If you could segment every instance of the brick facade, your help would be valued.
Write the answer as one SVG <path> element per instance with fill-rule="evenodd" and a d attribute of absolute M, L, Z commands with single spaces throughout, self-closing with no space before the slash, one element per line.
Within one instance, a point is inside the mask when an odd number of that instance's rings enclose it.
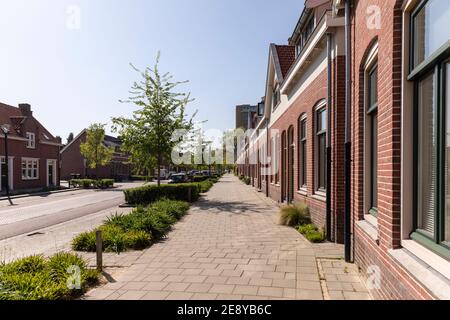
<path fill-rule="evenodd" d="M 359 267 L 363 276 L 370 277 L 370 270 L 374 267 L 379 268 L 381 279 L 380 287 L 371 290 L 372 296 L 382 299 L 432 299 L 436 297 L 420 278 L 394 257 L 393 252 L 404 250 L 401 239 L 409 240 L 409 234 L 402 229 L 402 214 L 411 214 L 411 212 L 402 213 L 402 104 L 404 100 L 402 82 L 404 75 L 403 65 L 405 54 L 402 50 L 404 29 L 410 26 L 403 26 L 404 5 L 408 1 L 396 0 L 357 0 L 350 3 L 351 20 L 351 72 L 352 76 L 351 115 L 351 195 L 350 199 L 352 235 L 351 247 L 352 259 Z M 279 129 L 280 138 L 287 140 L 289 128 L 293 128 L 295 148 L 298 148 L 298 118 L 303 114 L 307 114 L 307 174 L 308 188 L 306 193 L 298 193 L 298 151 L 294 151 L 294 201 L 305 201 L 309 206 L 313 222 L 321 228 L 326 224 L 325 199 L 314 195 L 317 171 L 314 106 L 319 101 L 327 98 L 327 68 L 318 74 L 301 92 L 295 100 L 290 102 L 283 114 L 272 121 L 269 129 Z M 337 242 L 343 242 L 343 232 L 345 201 L 344 186 L 345 104 L 345 52 L 338 49 L 331 63 L 331 106 L 326 107 L 331 114 L 331 176 L 331 222 L 333 239 Z M 367 181 L 370 174 L 370 163 L 367 159 L 368 137 L 367 93 L 366 80 L 368 69 L 376 61 L 378 73 L 377 82 L 378 89 L 377 172 L 378 181 L 377 204 L 378 213 L 376 218 L 369 214 Z M 278 171 L 278 184 L 274 176 L 270 177 L 261 186 L 262 192 L 268 186 L 268 196 L 279 202 L 286 201 L 284 177 L 288 174 L 286 157 L 281 157 L 285 142 L 279 145 L 276 151 L 282 164 Z M 370 25 L 370 16 L 378 13 L 373 9 L 380 9 L 380 26 Z M 238 172 L 247 175 L 248 165 L 238 165 Z M 342 6 L 335 14 L 342 17 L 344 11 Z M 253 170 L 253 180 L 258 181 L 257 170 Z M 425 264 L 417 257 L 418 264 Z"/>
<path fill-rule="evenodd" d="M 88 168 L 85 160 L 80 151 L 80 145 L 86 141 L 86 130 L 83 130 L 79 135 L 74 138 L 74 140 L 61 151 L 61 177 L 64 179 L 70 179 L 72 174 L 77 174 L 81 176 L 81 178 L 93 177 L 102 178 L 112 178 L 118 180 L 128 180 L 132 174 L 131 164 L 127 163 L 129 158 L 120 150 L 116 150 L 110 163 L 105 166 L 100 166 L 97 170 Z M 119 140 L 113 137 L 105 136 L 105 142 L 108 143 L 108 139 L 112 141 L 112 146 L 119 146 L 120 144 Z"/>
<path fill-rule="evenodd" d="M 61 140 L 56 138 L 45 129 L 33 115 L 30 105 L 26 104 L 21 104 L 18 108 L 0 103 L 0 120 L 2 125 L 6 124 L 10 126 L 8 137 L 9 177 L 9 188 L 13 191 L 30 191 L 53 186 L 59 186 L 59 151 L 61 146 Z M 22 175 L 22 161 L 26 159 L 32 159 L 38 162 L 37 175 L 32 178 L 24 178 Z M 6 166 L 3 164 L 0 169 L 1 174 L 3 178 L 0 189 L 2 194 L 5 192 L 6 185 L 4 180 L 6 177 Z M 5 155 L 5 139 L 3 133 L 0 133 L 0 158 L 4 159 Z M 34 133 L 34 147 L 27 148 L 27 133 Z M 53 169 L 50 175 L 47 169 Z"/>

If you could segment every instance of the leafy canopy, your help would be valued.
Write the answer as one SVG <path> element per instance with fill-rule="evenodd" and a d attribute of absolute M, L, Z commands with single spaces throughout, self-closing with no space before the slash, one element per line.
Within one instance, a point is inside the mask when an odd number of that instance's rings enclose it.
<path fill-rule="evenodd" d="M 132 69 L 139 73 L 141 79 L 133 83 L 130 92 L 130 97 L 126 100 L 118 100 L 122 103 L 132 103 L 140 108 L 129 118 L 121 117 L 113 118 L 113 130 L 118 131 L 123 143 L 122 149 L 130 154 L 130 161 L 137 167 L 144 167 L 148 169 L 156 164 L 160 167 L 164 158 L 168 160 L 172 149 L 179 141 L 172 139 L 175 130 L 189 130 L 192 126 L 193 115 L 189 120 L 186 119 L 185 110 L 186 105 L 191 102 L 190 93 L 183 93 L 175 92 L 175 88 L 181 84 L 187 83 L 188 81 L 179 82 L 173 81 L 173 77 L 168 73 L 161 74 L 158 67 L 160 54 L 158 53 L 153 69 L 148 67 L 142 72 L 131 64 Z"/>
<path fill-rule="evenodd" d="M 87 142 L 80 144 L 80 150 L 82 155 L 86 158 L 89 168 L 94 169 L 98 168 L 100 166 L 104 166 L 108 164 L 111 160 L 115 150 L 104 145 L 105 131 L 104 129 L 105 125 L 96 123 L 91 125 L 86 131 L 86 141 Z"/>

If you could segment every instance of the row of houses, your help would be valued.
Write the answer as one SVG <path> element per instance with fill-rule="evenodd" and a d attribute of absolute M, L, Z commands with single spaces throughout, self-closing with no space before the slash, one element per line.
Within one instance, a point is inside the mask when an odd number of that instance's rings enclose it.
<path fill-rule="evenodd" d="M 128 179 L 131 175 L 131 168 L 126 155 L 120 151 L 121 140 L 107 135 L 103 141 L 106 146 L 114 148 L 115 152 L 109 165 L 101 167 L 98 172 L 88 168 L 86 161 L 80 152 L 80 144 L 86 141 L 86 130 L 84 130 L 67 145 L 63 145 L 61 139 L 51 134 L 34 116 L 30 104 L 20 104 L 16 107 L 0 103 L 0 124 L 2 128 L 0 132 L 0 174 L 1 178 L 0 193 L 5 193 L 7 187 L 12 192 L 21 192 L 39 190 L 47 188 L 59 187 L 61 179 L 69 179 L 74 175 L 81 177 L 92 177 L 96 175 L 100 178 L 113 178 L 119 180 Z M 8 159 L 6 159 L 5 140 L 7 135 Z"/>
<path fill-rule="evenodd" d="M 335 0 L 331 1 L 307 1 L 291 36 L 286 44 L 270 44 L 264 110 L 256 123 L 248 122 L 255 131 L 250 133 L 237 158 L 237 169 L 240 174 L 250 177 L 254 187 L 280 203 L 303 202 L 308 204 L 313 222 L 325 230 L 329 241 L 344 244 L 346 261 L 357 263 L 363 275 L 373 282 L 372 295 L 384 299 L 450 299 L 450 185 L 449 181 L 450 111 L 450 3 L 446 0 Z"/>

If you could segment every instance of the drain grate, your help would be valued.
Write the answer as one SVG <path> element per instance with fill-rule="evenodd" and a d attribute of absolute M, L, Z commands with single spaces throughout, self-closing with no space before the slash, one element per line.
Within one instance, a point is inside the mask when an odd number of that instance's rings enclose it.
<path fill-rule="evenodd" d="M 29 237 L 41 235 L 44 235 L 44 233 L 40 232 L 37 232 L 33 233 L 26 235 Z"/>

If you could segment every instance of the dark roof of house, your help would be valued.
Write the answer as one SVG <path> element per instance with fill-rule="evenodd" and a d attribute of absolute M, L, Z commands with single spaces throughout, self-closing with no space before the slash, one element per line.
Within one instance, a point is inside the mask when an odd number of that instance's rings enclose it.
<path fill-rule="evenodd" d="M 277 53 L 280 67 L 283 78 L 287 75 L 288 71 L 295 61 L 295 46 L 285 45 L 275 45 L 275 46 Z"/>
<path fill-rule="evenodd" d="M 122 140 L 119 138 L 111 136 L 105 134 L 103 144 L 109 147 L 116 145 L 121 146 L 122 144 Z M 62 148 L 61 153 L 62 153 L 73 143 L 78 140 L 86 133 L 87 129 L 83 129 L 77 136 L 75 136 L 73 140 Z"/>
<path fill-rule="evenodd" d="M 44 141 L 54 143 L 60 143 L 60 141 L 51 134 L 38 120 L 34 118 L 31 112 L 29 114 L 25 114 L 17 107 L 11 106 L 0 102 L 0 125 L 9 124 L 11 127 L 9 135 L 19 137 L 25 138 L 27 132 L 23 132 L 22 127 L 29 119 L 33 121 L 33 124 L 37 127 L 36 138 L 37 141 Z"/>
<path fill-rule="evenodd" d="M 104 140 L 107 141 L 119 144 L 122 144 L 122 142 L 120 138 L 115 137 L 107 135 L 105 135 Z"/>

